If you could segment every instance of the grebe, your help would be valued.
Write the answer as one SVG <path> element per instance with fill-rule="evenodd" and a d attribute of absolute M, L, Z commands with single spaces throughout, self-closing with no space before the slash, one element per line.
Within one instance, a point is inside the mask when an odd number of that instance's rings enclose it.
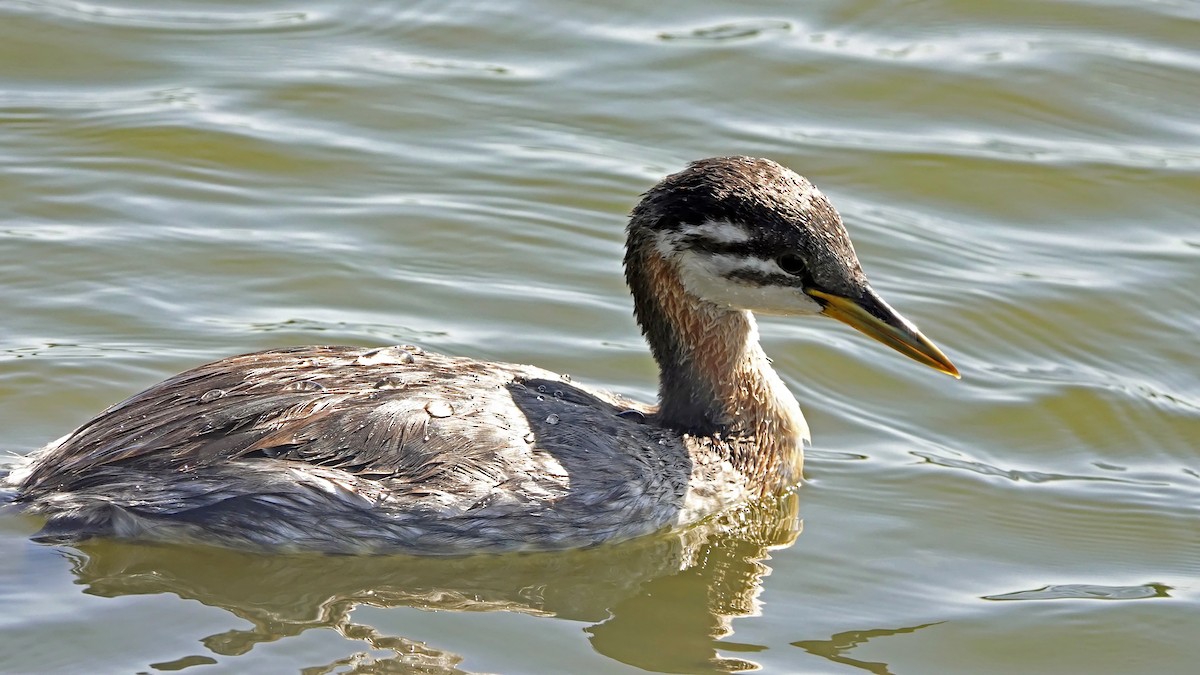
<path fill-rule="evenodd" d="M 781 492 L 799 482 L 808 428 L 797 402 L 760 348 L 753 311 L 837 318 L 922 363 L 956 377 L 958 372 L 944 354 L 870 289 L 836 209 L 809 181 L 771 160 L 726 156 L 698 161 L 654 186 L 631 212 L 624 265 L 636 317 L 660 370 L 659 404 L 642 405 L 531 366 L 486 362 L 428 353 L 414 346 L 367 348 L 316 346 L 268 351 L 227 358 L 182 373 L 131 397 L 42 449 L 9 477 L 20 503 L 48 518 L 41 539 L 72 542 L 93 536 L 201 542 L 236 548 L 435 554 L 561 549 L 625 539 L 689 524 L 756 496 Z"/>

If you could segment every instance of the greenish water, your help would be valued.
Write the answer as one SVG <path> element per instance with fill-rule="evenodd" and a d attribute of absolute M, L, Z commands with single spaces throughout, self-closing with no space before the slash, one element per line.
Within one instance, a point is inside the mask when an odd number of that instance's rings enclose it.
<path fill-rule="evenodd" d="M 683 2 L 231 2 L 11 0 L 0 7 L 0 452 L 24 454 L 153 382 L 216 357 L 282 345 L 418 343 L 440 352 L 541 365 L 643 399 L 654 395 L 653 366 L 633 323 L 619 265 L 624 217 L 641 191 L 691 159 L 720 154 L 767 155 L 809 176 L 840 208 L 875 287 L 944 349 L 964 373 L 960 383 L 932 373 L 830 321 L 762 319 L 765 347 L 805 408 L 815 439 L 802 488 L 783 502 L 758 505 L 686 534 L 573 553 L 444 561 L 273 556 L 104 542 L 73 548 L 30 543 L 37 521 L 0 510 L 0 672 L 538 672 L 719 671 L 760 667 L 769 672 L 1192 673 L 1200 659 L 1200 32 L 1200 4 L 1182 1 Z"/>

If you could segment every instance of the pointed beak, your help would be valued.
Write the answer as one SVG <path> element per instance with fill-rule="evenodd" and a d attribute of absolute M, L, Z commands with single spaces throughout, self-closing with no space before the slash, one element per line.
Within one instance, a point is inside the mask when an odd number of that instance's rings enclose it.
<path fill-rule="evenodd" d="M 859 298 L 844 297 L 813 289 L 804 290 L 824 306 L 822 314 L 838 320 L 887 345 L 912 359 L 956 378 L 960 378 L 960 373 L 945 355 L 911 323 L 894 310 L 868 287 Z"/>

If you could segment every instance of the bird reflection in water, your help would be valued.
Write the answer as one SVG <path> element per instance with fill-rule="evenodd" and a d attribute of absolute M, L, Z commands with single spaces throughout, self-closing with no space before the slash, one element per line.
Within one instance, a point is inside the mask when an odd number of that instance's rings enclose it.
<path fill-rule="evenodd" d="M 225 662 L 262 644 L 300 635 L 311 628 L 331 629 L 362 645 L 352 653 L 329 664 L 313 664 L 303 672 L 459 672 L 461 656 L 404 636 L 388 635 L 353 618 L 356 607 L 403 607 L 449 611 L 508 611 L 592 624 L 585 629 L 595 650 L 608 658 L 653 672 L 727 672 L 758 668 L 752 661 L 722 656 L 722 652 L 751 652 L 765 648 L 728 642 L 735 618 L 756 614 L 770 550 L 792 545 L 801 531 L 796 493 L 754 501 L 715 520 L 684 531 L 593 548 L 561 552 L 434 558 L 393 556 L 268 555 L 215 548 L 93 540 L 68 549 L 76 576 L 89 594 L 108 597 L 170 593 L 224 610 L 252 624 L 201 638 L 211 655 L 193 654 L 150 666 L 164 671 Z"/>

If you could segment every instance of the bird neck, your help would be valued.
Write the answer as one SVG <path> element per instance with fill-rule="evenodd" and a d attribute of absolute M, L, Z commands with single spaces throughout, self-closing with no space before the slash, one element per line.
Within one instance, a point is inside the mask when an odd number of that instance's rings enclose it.
<path fill-rule="evenodd" d="M 660 370 L 660 404 L 657 417 L 662 424 L 692 434 L 739 440 L 728 459 L 740 470 L 759 481 L 765 491 L 793 485 L 800 479 L 804 441 L 808 439 L 808 428 L 796 399 L 772 368 L 760 345 L 755 319 L 749 311 L 721 307 L 688 293 L 674 264 L 664 259 L 648 242 L 636 242 L 632 235 L 626 259 L 626 276 L 634 298 L 635 314 Z"/>

